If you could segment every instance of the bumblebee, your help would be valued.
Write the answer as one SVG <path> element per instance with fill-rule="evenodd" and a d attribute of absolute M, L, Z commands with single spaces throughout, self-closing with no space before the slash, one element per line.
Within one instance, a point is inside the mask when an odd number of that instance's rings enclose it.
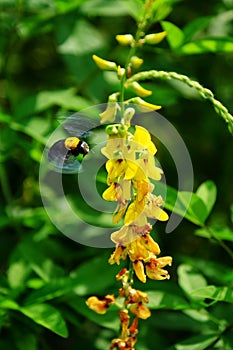
<path fill-rule="evenodd" d="M 69 172 L 69 170 L 76 170 L 80 167 L 80 162 L 75 158 L 80 155 L 84 156 L 88 154 L 90 149 L 86 141 L 81 140 L 77 137 L 68 137 L 68 138 L 60 140 L 54 143 L 50 148 L 48 152 L 48 158 L 49 162 L 53 164 L 57 169 L 61 169 L 65 172 Z"/>
<path fill-rule="evenodd" d="M 58 132 L 60 137 L 60 131 L 63 130 L 70 135 L 66 138 L 60 139 L 47 149 L 46 154 L 47 161 L 49 162 L 49 167 L 56 172 L 60 172 L 68 174 L 77 173 L 75 172 L 80 171 L 82 158 L 88 154 L 90 150 L 89 145 L 91 141 L 92 130 L 99 126 L 99 120 L 94 119 L 86 113 L 84 114 L 78 112 L 66 118 L 61 116 L 58 120 L 61 125 L 54 133 Z"/>

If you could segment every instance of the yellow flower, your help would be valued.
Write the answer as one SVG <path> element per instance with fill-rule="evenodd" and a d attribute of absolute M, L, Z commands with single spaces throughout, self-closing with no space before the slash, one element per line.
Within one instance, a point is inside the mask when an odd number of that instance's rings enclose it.
<path fill-rule="evenodd" d="M 99 114 L 101 118 L 101 119 L 100 123 L 102 124 L 106 122 L 114 122 L 115 120 L 116 115 L 117 111 L 119 108 L 119 106 L 117 102 L 108 102 L 107 107 L 105 111 Z"/>
<path fill-rule="evenodd" d="M 151 90 L 148 90 L 142 87 L 139 83 L 135 81 L 136 82 L 130 83 L 132 84 L 127 84 L 126 82 L 125 87 L 130 89 L 135 92 L 138 96 L 143 97 L 149 96 L 153 93 L 152 92 Z"/>
<path fill-rule="evenodd" d="M 140 260 L 138 260 L 133 262 L 133 267 L 136 274 L 136 275 L 141 282 L 145 283 L 146 281 L 146 275 L 145 275 L 143 262 Z"/>
<path fill-rule="evenodd" d="M 130 61 L 131 64 L 133 69 L 137 69 L 142 65 L 143 61 L 144 60 L 136 56 L 133 56 Z"/>
<path fill-rule="evenodd" d="M 151 193 L 147 193 L 149 194 L 146 197 L 146 204 L 144 209 L 144 213 L 147 217 L 159 220 L 160 221 L 167 221 L 168 219 L 169 218 L 167 213 L 160 208 L 160 207 L 163 203 L 162 197 L 161 196 L 157 196 Z"/>
<path fill-rule="evenodd" d="M 139 97 L 136 97 L 131 99 L 127 102 L 131 102 L 137 104 L 139 109 L 143 112 L 151 112 L 151 110 L 156 110 L 161 109 L 161 106 L 156 105 L 149 103 L 145 101 Z"/>
<path fill-rule="evenodd" d="M 115 71 L 117 70 L 117 66 L 115 62 L 109 61 L 106 60 L 101 58 L 96 55 L 93 55 L 92 57 L 98 67 L 103 70 L 108 70 Z"/>
<path fill-rule="evenodd" d="M 130 45 L 134 43 L 134 39 L 133 35 L 129 34 L 126 34 L 122 35 L 116 35 L 116 39 L 118 42 L 120 44 L 124 46 L 125 45 Z"/>
<path fill-rule="evenodd" d="M 130 312 L 137 316 L 138 317 L 142 319 L 146 319 L 150 317 L 151 315 L 151 313 L 149 309 L 141 302 L 133 304 L 129 307 Z"/>
<path fill-rule="evenodd" d="M 160 42 L 164 39 L 167 34 L 167 33 L 168 32 L 164 31 L 159 33 L 154 33 L 146 35 L 144 38 L 145 43 L 148 44 L 152 45 L 156 44 Z"/>
<path fill-rule="evenodd" d="M 115 262 L 118 266 L 120 263 L 121 258 L 122 260 L 126 260 L 127 256 L 127 251 L 126 247 L 118 245 L 112 255 L 110 256 L 109 260 L 109 264 L 113 265 Z"/>
<path fill-rule="evenodd" d="M 152 257 L 149 262 L 145 264 L 146 269 L 146 273 L 149 278 L 155 280 L 160 280 L 169 279 L 170 277 L 168 271 L 163 269 L 161 269 L 167 265 L 171 266 L 172 262 L 172 257 L 169 256 L 165 257 L 157 258 L 152 256 Z"/>
<path fill-rule="evenodd" d="M 131 241 L 131 242 L 128 247 L 128 254 L 131 260 L 132 261 L 134 262 L 140 260 L 145 260 L 149 258 L 149 253 L 148 251 L 142 243 L 141 241 L 141 237 L 138 236 L 135 240 Z"/>
<path fill-rule="evenodd" d="M 151 138 L 150 134 L 146 129 L 141 126 L 136 125 L 135 128 L 135 132 L 133 137 L 133 141 L 137 144 L 139 144 L 136 146 L 135 144 L 135 148 L 139 150 L 143 149 L 147 149 L 153 156 L 157 151 L 157 150 L 154 144 L 151 140 Z"/>
<path fill-rule="evenodd" d="M 146 249 L 151 252 L 155 255 L 159 255 L 160 254 L 160 250 L 159 246 L 153 239 L 150 235 L 151 234 L 146 234 L 141 237 L 141 242 Z"/>
<path fill-rule="evenodd" d="M 94 311 L 99 314 L 104 314 L 107 312 L 108 308 L 111 304 L 115 303 L 115 299 L 114 295 L 106 295 L 103 299 L 103 300 L 98 299 L 96 296 L 92 296 L 87 299 L 86 303 L 88 307 Z"/>

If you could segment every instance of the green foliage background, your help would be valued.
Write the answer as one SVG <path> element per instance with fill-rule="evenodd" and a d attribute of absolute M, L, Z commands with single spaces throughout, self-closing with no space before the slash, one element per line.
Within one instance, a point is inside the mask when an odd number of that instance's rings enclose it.
<path fill-rule="evenodd" d="M 57 125 L 56 120 L 57 115 L 74 112 L 91 105 L 106 102 L 108 95 L 117 89 L 118 85 L 111 73 L 99 72 L 91 58 L 93 53 L 123 65 L 128 48 L 119 47 L 114 39 L 116 34 L 135 33 L 135 23 L 142 5 L 140 0 L 70 0 L 31 0 L 25 1 L 1 0 L 0 5 L 0 178 L 1 185 L 0 238 L 0 348 L 15 350 L 57 349 L 107 349 L 112 338 L 117 336 L 118 323 L 116 310 L 110 310 L 106 316 L 99 316 L 86 308 L 85 299 L 90 295 L 112 293 L 119 287 L 114 278 L 117 268 L 106 263 L 111 250 L 94 249 L 75 243 L 64 236 L 52 225 L 43 207 L 39 193 L 38 174 L 41 156 L 47 139 Z M 171 235 L 164 234 L 164 225 L 158 225 L 155 235 L 163 253 L 174 257 L 170 281 L 162 282 L 151 281 L 140 287 L 149 292 L 153 316 L 148 320 L 140 323 L 137 350 L 151 350 L 155 348 L 184 350 L 218 349 L 233 350 L 233 298 L 232 243 L 233 239 L 232 182 L 233 157 L 232 138 L 224 122 L 215 112 L 209 103 L 204 101 L 191 89 L 177 82 L 154 81 L 142 83 L 154 93 L 147 101 L 163 106 L 162 114 L 175 126 L 185 142 L 192 158 L 195 178 L 195 192 L 186 219 Z M 233 88 L 231 75 L 233 70 L 233 4 L 231 0 L 212 0 L 208 2 L 157 0 L 157 14 L 159 22 L 152 26 L 151 33 L 166 28 L 169 34 L 167 40 L 155 47 L 145 47 L 140 54 L 144 60 L 143 70 L 150 69 L 173 71 L 187 75 L 213 91 L 215 95 L 229 110 L 233 110 Z M 162 145 L 158 145 L 160 162 L 165 172 L 168 184 L 176 189 L 177 181 L 175 170 Z M 176 194 L 171 189 L 165 207 L 170 210 Z"/>

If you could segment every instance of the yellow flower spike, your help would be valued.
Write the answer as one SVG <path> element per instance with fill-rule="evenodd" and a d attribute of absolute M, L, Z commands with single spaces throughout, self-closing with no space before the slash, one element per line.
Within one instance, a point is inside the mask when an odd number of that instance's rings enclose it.
<path fill-rule="evenodd" d="M 167 34 L 167 33 L 168 32 L 164 31 L 159 33 L 154 33 L 146 35 L 144 38 L 145 43 L 151 45 L 157 44 L 163 40 Z"/>
<path fill-rule="evenodd" d="M 133 56 L 130 61 L 131 65 L 133 69 L 137 69 L 142 65 L 143 61 L 144 60 L 136 56 Z"/>
<path fill-rule="evenodd" d="M 156 110 L 161 109 L 161 106 L 152 104 L 145 101 L 139 97 L 135 97 L 135 98 L 130 99 L 130 102 L 132 102 L 138 105 L 139 105 L 139 109 L 143 112 L 151 112 L 151 110 Z"/>
<path fill-rule="evenodd" d="M 135 81 L 135 82 L 132 83 L 128 85 L 126 83 L 126 87 L 129 88 L 137 94 L 138 96 L 143 97 L 150 96 L 152 93 L 153 92 L 142 87 L 139 83 Z"/>
<path fill-rule="evenodd" d="M 104 70 L 117 71 L 117 66 L 115 62 L 109 61 L 101 58 L 96 55 L 93 55 L 92 57 L 97 66 L 101 69 Z"/>
<path fill-rule="evenodd" d="M 140 260 L 138 260 L 133 262 L 133 267 L 136 275 L 141 282 L 146 283 L 146 275 L 144 271 L 144 266 L 142 261 Z"/>
<path fill-rule="evenodd" d="M 145 319 L 149 318 L 151 315 L 151 313 L 149 309 L 141 302 L 133 304 L 129 307 L 130 312 L 138 317 L 138 318 Z"/>
<path fill-rule="evenodd" d="M 116 35 L 116 39 L 120 45 L 126 46 L 128 45 L 132 45 L 134 43 L 134 39 L 133 35 L 129 34 L 125 34 L 123 35 Z"/>

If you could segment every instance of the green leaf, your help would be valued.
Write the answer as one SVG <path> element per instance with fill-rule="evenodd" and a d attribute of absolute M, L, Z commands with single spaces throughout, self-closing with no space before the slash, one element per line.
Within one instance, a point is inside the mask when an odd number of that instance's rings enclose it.
<path fill-rule="evenodd" d="M 136 1 L 114 0 L 94 0 L 90 1 L 86 1 L 82 7 L 81 8 L 81 12 L 86 15 L 91 16 L 103 16 L 112 17 L 128 15 L 132 13 L 133 12 L 136 16 L 136 13 L 138 17 L 138 12 L 141 8 L 140 4 Z M 131 6 L 135 7 L 132 10 Z"/>
<path fill-rule="evenodd" d="M 184 39 L 184 35 L 182 31 L 182 30 L 172 23 L 167 21 L 162 21 L 161 23 L 163 30 L 167 31 L 167 35 L 166 37 L 171 49 L 175 49 L 180 47 L 183 43 Z"/>
<path fill-rule="evenodd" d="M 11 288 L 18 288 L 22 287 L 31 270 L 27 263 L 26 262 L 22 260 L 21 260 L 14 262 L 9 266 L 7 274 L 8 281 Z"/>
<path fill-rule="evenodd" d="M 219 52 L 233 52 L 233 39 L 229 38 L 222 37 L 218 38 L 211 38 L 201 39 L 191 42 L 188 43 L 179 48 L 179 53 L 184 54 L 199 54 L 209 52 L 214 52 L 212 53 Z"/>
<path fill-rule="evenodd" d="M 36 243 L 28 239 L 28 240 L 21 241 L 23 242 L 18 246 L 19 251 L 21 255 L 29 265 L 35 273 L 45 281 L 49 281 L 52 277 L 59 277 L 63 275 L 63 271 L 59 266 L 55 265 L 53 261 L 49 258 L 45 257 L 41 250 L 38 249 L 38 243 Z"/>
<path fill-rule="evenodd" d="M 183 28 L 184 40 L 186 42 L 193 38 L 193 37 L 207 27 L 207 26 L 213 18 L 213 16 L 207 16 L 203 17 L 200 17 L 190 22 Z"/>
<path fill-rule="evenodd" d="M 199 186 L 196 192 L 196 193 L 198 196 L 204 203 L 207 210 L 207 216 L 210 213 L 216 200 L 217 193 L 217 189 L 215 183 L 212 181 L 206 181 Z"/>
<path fill-rule="evenodd" d="M 201 228 L 195 231 L 195 235 L 206 238 L 214 238 L 218 240 L 227 240 L 233 242 L 233 230 L 226 226 L 210 226 L 212 227 Z"/>
<path fill-rule="evenodd" d="M 76 88 L 69 88 L 69 89 L 49 91 L 43 91 L 37 94 L 28 97 L 24 99 L 15 106 L 15 113 L 18 118 L 21 118 L 33 114 L 41 112 L 49 108 L 54 106 L 58 106 L 68 110 L 76 110 L 88 107 L 89 103 L 83 97 L 77 96 L 77 92 Z"/>
<path fill-rule="evenodd" d="M 226 302 L 233 303 L 233 289 L 227 288 L 229 287 L 217 287 L 213 285 L 210 285 L 203 288 L 201 288 L 191 291 L 191 296 L 195 298 L 199 298 L 206 299 L 206 298 L 217 301 L 222 301 Z"/>
<path fill-rule="evenodd" d="M 190 308 L 190 306 L 185 299 L 178 295 L 177 295 L 163 291 L 146 291 L 147 294 L 149 299 L 148 307 L 151 309 L 162 309 L 181 310 Z"/>
<path fill-rule="evenodd" d="M 80 18 L 76 23 L 73 29 L 65 40 L 62 41 L 58 47 L 59 53 L 64 54 L 75 55 L 79 55 L 90 54 L 95 52 L 102 48 L 105 44 L 105 40 L 104 35 L 101 35 L 97 29 L 88 22 Z"/>
<path fill-rule="evenodd" d="M 101 292 L 111 285 L 115 283 L 114 277 L 118 271 L 120 267 L 108 265 L 107 261 L 109 256 L 105 254 L 100 257 L 94 258 L 83 264 L 79 268 L 72 272 L 70 276 L 65 278 L 54 279 L 43 287 L 34 291 L 29 294 L 25 300 L 25 303 L 28 304 L 41 302 L 59 297 L 72 292 L 76 294 L 81 296 Z M 101 276 L 99 275 L 101 270 Z M 89 282 L 91 277 L 91 283 Z"/>
<path fill-rule="evenodd" d="M 189 265 L 188 265 L 183 264 L 178 267 L 178 282 L 180 286 L 185 292 L 187 296 L 192 298 L 199 299 L 199 296 L 195 297 L 192 292 L 197 289 L 202 287 L 206 287 L 207 283 L 203 275 L 199 273 L 196 269 Z"/>
<path fill-rule="evenodd" d="M 66 324 L 64 320 L 58 310 L 51 306 L 46 304 L 39 304 L 35 305 L 30 305 L 23 307 L 20 308 L 20 311 L 25 315 L 31 319 L 36 323 L 65 338 L 68 336 L 68 332 Z"/>
<path fill-rule="evenodd" d="M 174 345 L 173 347 L 169 348 L 169 350 L 202 350 L 207 349 L 207 347 L 214 343 L 215 340 L 218 339 L 218 334 L 209 333 L 211 334 L 200 335 L 189 338 Z"/>
<path fill-rule="evenodd" d="M 184 217 L 191 222 L 199 226 L 203 225 L 207 216 L 207 211 L 205 206 L 202 200 L 195 194 L 190 192 L 184 191 L 177 192 L 173 187 L 166 186 L 166 190 L 167 190 L 164 207 L 169 210 L 173 211 L 177 214 Z M 164 184 L 158 183 L 156 186 L 156 193 L 161 194 L 162 191 L 164 191 Z"/>

